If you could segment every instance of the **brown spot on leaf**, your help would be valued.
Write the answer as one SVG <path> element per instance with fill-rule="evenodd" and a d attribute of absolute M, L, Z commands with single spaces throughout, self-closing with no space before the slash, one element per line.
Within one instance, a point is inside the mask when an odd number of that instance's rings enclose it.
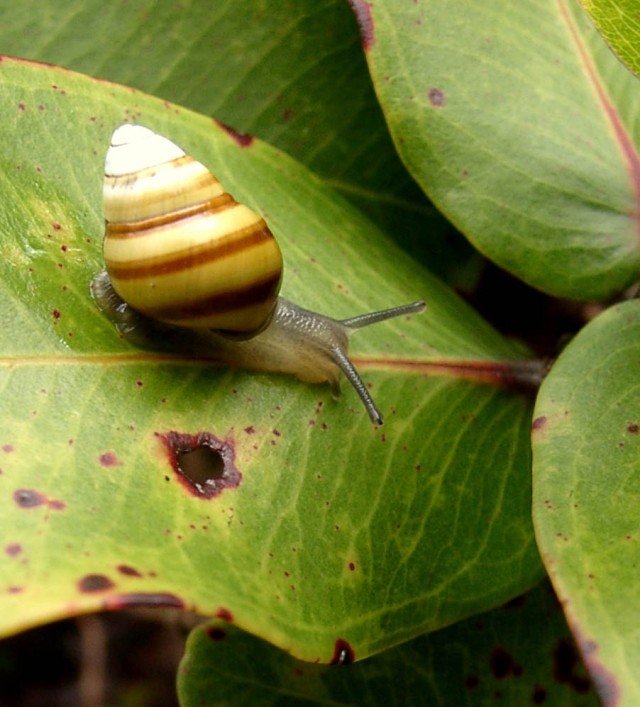
<path fill-rule="evenodd" d="M 511 655 L 506 649 L 498 646 L 492 652 L 490 658 L 490 668 L 493 675 L 498 681 L 510 675 L 518 675 L 522 673 L 522 668 L 516 664 Z"/>
<path fill-rule="evenodd" d="M 134 577 L 142 577 L 143 575 L 135 568 L 128 565 L 120 564 L 116 568 L 118 572 L 125 576 Z"/>
<path fill-rule="evenodd" d="M 581 675 L 576 672 L 580 665 L 580 663 L 577 652 L 572 642 L 567 639 L 561 639 L 557 644 L 554 650 L 553 657 L 553 677 L 557 682 L 570 685 L 577 693 L 585 693 L 589 691 L 590 687 L 590 682 L 586 675 Z"/>
<path fill-rule="evenodd" d="M 66 508 L 66 504 L 60 500 L 47 498 L 46 494 L 30 489 L 19 489 L 14 492 L 13 496 L 16 503 L 22 508 L 28 509 L 35 508 L 46 505 L 53 510 L 62 510 Z"/>
<path fill-rule="evenodd" d="M 440 108 L 445 105 L 445 96 L 443 91 L 439 88 L 431 87 L 428 92 L 428 99 L 432 106 Z"/>
<path fill-rule="evenodd" d="M 90 574 L 81 578 L 78 582 L 78 587 L 81 592 L 90 593 L 104 591 L 114 588 L 114 583 L 107 576 L 99 574 Z"/>
<path fill-rule="evenodd" d="M 636 423 L 632 423 L 627 426 L 627 432 L 631 434 L 638 434 L 640 431 L 640 426 Z"/>
<path fill-rule="evenodd" d="M 38 507 L 45 504 L 47 499 L 43 494 L 31 489 L 17 489 L 12 496 L 19 507 L 27 509 Z"/>
<path fill-rule="evenodd" d="M 220 641 L 225 639 L 227 635 L 226 631 L 223 628 L 216 626 L 210 628 L 206 631 L 208 637 L 213 641 Z"/>
<path fill-rule="evenodd" d="M 254 139 L 252 135 L 239 132 L 230 126 L 218 120 L 213 121 L 223 130 L 241 147 L 247 147 L 251 145 Z"/>
<path fill-rule="evenodd" d="M 111 468 L 116 467 L 121 465 L 121 462 L 118 457 L 115 453 L 111 451 L 103 452 L 99 457 L 99 461 L 100 465 L 106 468 Z"/>

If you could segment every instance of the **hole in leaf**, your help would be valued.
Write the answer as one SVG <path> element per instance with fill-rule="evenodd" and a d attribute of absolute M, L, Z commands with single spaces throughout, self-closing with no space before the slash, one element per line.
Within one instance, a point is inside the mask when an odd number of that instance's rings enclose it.
<path fill-rule="evenodd" d="M 194 483 L 206 484 L 209 480 L 218 480 L 222 478 L 224 471 L 224 462 L 220 452 L 207 446 L 201 446 L 194 449 L 186 448 L 177 452 L 177 459 L 179 470 L 194 481 Z"/>
<path fill-rule="evenodd" d="M 177 478 L 186 489 L 194 495 L 208 499 L 219 495 L 225 488 L 238 486 L 242 477 L 235 464 L 234 442 L 229 439 L 222 440 L 209 432 L 201 432 L 195 435 L 172 431 L 166 434 L 157 434 L 168 452 L 169 461 Z"/>

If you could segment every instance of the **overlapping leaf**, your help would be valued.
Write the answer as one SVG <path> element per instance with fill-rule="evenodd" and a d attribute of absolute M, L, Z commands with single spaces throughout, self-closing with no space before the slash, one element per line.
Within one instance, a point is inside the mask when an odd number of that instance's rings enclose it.
<path fill-rule="evenodd" d="M 511 705 L 544 704 L 589 707 L 599 703 L 577 656 L 560 609 L 547 582 L 504 607 L 410 642 L 356 665 L 319 666 L 301 662 L 221 622 L 214 622 L 201 626 L 191 635 L 179 675 L 178 687 L 182 705 L 277 705 L 281 704 L 348 705 L 361 704 L 409 707 L 415 705 L 475 707 L 499 703 Z"/>
<path fill-rule="evenodd" d="M 640 52 L 639 48 L 640 36 L 640 18 L 637 11 L 638 7 L 635 0 L 581 0 L 583 6 L 591 16 L 600 31 L 621 60 L 625 62 L 629 68 L 637 74 L 640 74 Z"/>
<path fill-rule="evenodd" d="M 536 405 L 534 428 L 534 516 L 538 539 L 545 563 L 604 704 L 633 705 L 640 701 L 640 685 L 636 668 L 640 655 L 636 626 L 639 603 L 637 590 L 638 540 L 638 500 L 640 492 L 640 410 L 638 380 L 640 353 L 640 306 L 636 300 L 612 308 L 590 323 L 568 346 L 545 381 Z"/>
<path fill-rule="evenodd" d="M 640 84 L 610 51 L 577 0 L 531 0 L 468 4 L 451 1 L 432 3 L 402 3 L 389 0 L 356 3 L 373 79 L 398 149 L 406 165 L 431 198 L 484 254 L 528 283 L 551 294 L 582 299 L 607 297 L 625 288 L 637 275 L 640 264 L 638 241 L 640 162 L 638 158 Z"/>

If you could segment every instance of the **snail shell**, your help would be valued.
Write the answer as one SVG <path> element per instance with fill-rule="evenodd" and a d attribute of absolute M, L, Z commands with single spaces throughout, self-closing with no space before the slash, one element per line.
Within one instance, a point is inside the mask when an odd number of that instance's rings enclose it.
<path fill-rule="evenodd" d="M 282 272 L 282 255 L 264 219 L 232 198 L 205 166 L 188 156 L 174 143 L 142 126 L 124 124 L 115 131 L 106 157 L 104 189 L 105 240 L 103 245 L 106 270 L 95 276 L 90 287 L 98 307 L 112 320 L 125 338 L 143 348 L 194 354 L 248 369 L 292 374 L 309 383 L 329 382 L 337 397 L 339 373 L 343 373 L 358 394 L 374 424 L 382 424 L 382 416 L 348 355 L 349 336 L 357 329 L 391 318 L 421 312 L 426 304 L 420 301 L 339 321 L 310 311 L 278 296 Z"/>
<path fill-rule="evenodd" d="M 266 327 L 273 315 L 282 274 L 282 256 L 276 241 L 264 220 L 249 208 L 236 202 L 204 165 L 184 153 L 176 144 L 144 127 L 125 124 L 114 132 L 106 160 L 103 197 L 106 226 L 104 245 L 105 265 L 114 289 L 124 301 L 147 316 L 165 323 L 182 326 L 211 328 L 249 336 Z"/>

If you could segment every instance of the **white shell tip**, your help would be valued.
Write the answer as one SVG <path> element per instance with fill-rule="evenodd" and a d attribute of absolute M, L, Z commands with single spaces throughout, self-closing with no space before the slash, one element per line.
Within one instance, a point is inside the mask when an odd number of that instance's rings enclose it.
<path fill-rule="evenodd" d="M 144 126 L 125 123 L 117 128 L 113 133 L 110 146 L 107 152 L 105 163 L 105 176 L 116 177 L 159 165 L 181 157 L 185 155 L 184 151 L 178 146 L 166 138 L 155 133 Z"/>

